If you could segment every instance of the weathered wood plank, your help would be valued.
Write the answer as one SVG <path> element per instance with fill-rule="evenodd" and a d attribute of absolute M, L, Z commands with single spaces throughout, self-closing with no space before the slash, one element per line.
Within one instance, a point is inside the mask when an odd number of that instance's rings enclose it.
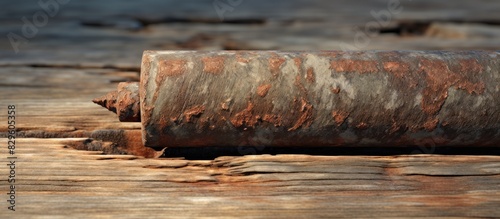
<path fill-rule="evenodd" d="M 177 217 L 269 217 L 288 218 L 302 214 L 314 217 L 352 216 L 411 217 L 431 216 L 438 217 L 497 217 L 500 213 L 496 208 L 500 202 L 500 174 L 498 166 L 500 156 L 450 156 L 434 155 L 370 156 L 255 155 L 239 157 L 221 157 L 212 161 L 194 161 L 179 159 L 148 159 L 127 155 L 100 155 L 96 152 L 80 151 L 65 146 L 65 142 L 82 139 L 18 139 L 16 175 L 18 199 L 16 216 L 32 216 L 42 213 L 49 217 L 77 216 L 85 213 L 87 217 L 99 216 L 133 218 L 153 212 L 157 215 L 167 215 Z M 0 176 L 7 176 L 7 169 L 1 168 Z M 6 217 L 11 213 L 0 211 L 0 217 Z M 2 181 L 1 190 L 6 190 L 6 181 Z M 1 157 L 0 162 L 7 163 L 6 157 Z"/>

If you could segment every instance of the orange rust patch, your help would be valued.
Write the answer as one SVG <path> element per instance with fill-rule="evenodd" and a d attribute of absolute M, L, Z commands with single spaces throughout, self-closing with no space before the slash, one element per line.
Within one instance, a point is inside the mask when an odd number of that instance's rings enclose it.
<path fill-rule="evenodd" d="M 159 124 L 158 128 L 161 129 L 165 127 L 168 127 L 169 125 L 169 121 L 165 116 L 161 116 L 158 122 L 158 126 Z M 172 117 L 171 120 L 169 120 L 173 122 L 177 119 L 174 120 L 174 121 L 172 121 Z"/>
<path fill-rule="evenodd" d="M 268 122 L 274 124 L 275 127 L 278 127 L 282 125 L 282 118 L 280 116 L 276 115 L 269 114 L 265 114 L 262 119 L 263 121 Z"/>
<path fill-rule="evenodd" d="M 439 119 L 435 118 L 433 119 L 429 119 L 429 120 L 425 122 L 423 126 L 425 130 L 429 131 L 433 131 L 436 128 L 439 121 Z"/>
<path fill-rule="evenodd" d="M 197 105 L 185 111 L 183 114 L 187 123 L 191 122 L 191 119 L 193 116 L 197 116 L 201 114 L 205 111 L 205 106 L 201 105 Z"/>
<path fill-rule="evenodd" d="M 183 59 L 172 59 L 168 60 L 164 60 L 159 62 L 158 69 L 158 75 L 173 76 L 177 76 L 185 73 L 186 69 L 186 65 L 187 61 Z"/>
<path fill-rule="evenodd" d="M 264 85 L 260 85 L 257 89 L 257 94 L 262 97 L 265 97 L 272 86 L 271 84 L 262 84 Z"/>
<path fill-rule="evenodd" d="M 141 71 L 140 77 L 141 79 L 139 83 L 140 83 L 140 87 L 147 87 L 148 84 L 151 71 L 151 62 L 152 64 L 151 55 L 151 51 L 146 51 L 143 53 L 141 67 L 140 71 Z M 146 97 L 146 89 L 139 89 L 139 96 L 142 97 Z M 142 103 L 141 102 L 141 107 L 142 107 Z M 155 93 L 157 92 L 156 90 Z M 142 102 L 143 100 L 140 101 Z"/>
<path fill-rule="evenodd" d="M 276 55 L 273 57 L 269 58 L 269 68 L 271 72 L 274 76 L 277 76 L 281 71 L 281 67 L 285 62 L 286 60 L 283 58 Z"/>
<path fill-rule="evenodd" d="M 477 74 L 481 73 L 483 70 L 483 66 L 479 64 L 479 62 L 475 59 L 463 59 L 465 60 L 460 60 L 459 63 L 461 68 L 460 69 L 462 73 L 466 73 L 469 72 Z"/>
<path fill-rule="evenodd" d="M 249 102 L 248 103 L 247 108 L 238 113 L 230 120 L 233 125 L 234 126 L 238 128 L 244 125 L 248 127 L 254 127 L 260 117 L 256 116 L 255 118 L 253 115 L 253 110 L 254 106 L 253 103 Z"/>
<path fill-rule="evenodd" d="M 204 127 L 208 127 L 209 123 L 209 122 L 211 118 L 207 117 L 203 118 L 200 118 L 199 123 L 199 127 L 203 128 Z"/>
<path fill-rule="evenodd" d="M 302 112 L 301 116 L 299 118 L 296 122 L 293 127 L 289 128 L 288 131 L 292 131 L 295 130 L 304 125 L 304 127 L 308 127 L 311 125 L 312 121 L 311 121 L 313 110 L 313 106 L 306 101 L 307 100 L 302 99 L 301 102 L 302 103 L 300 111 Z"/>
<path fill-rule="evenodd" d="M 251 61 L 247 58 L 244 58 L 241 52 L 237 52 L 235 56 L 236 56 L 236 61 L 242 63 L 248 63 Z"/>
<path fill-rule="evenodd" d="M 202 61 L 204 65 L 203 71 L 206 73 L 217 74 L 221 74 L 224 68 L 224 64 L 225 58 L 224 56 L 213 56 L 211 57 L 204 57 L 203 56 Z"/>
<path fill-rule="evenodd" d="M 155 92 L 153 97 L 153 101 L 156 101 L 157 97 L 158 94 L 161 87 L 161 83 L 162 85 L 166 78 L 167 77 L 169 77 L 165 74 L 157 74 L 155 80 L 156 86 L 157 86 L 155 90 Z"/>
<path fill-rule="evenodd" d="M 155 80 L 157 87 L 154 94 L 153 98 L 153 102 L 156 101 L 160 89 L 160 85 L 165 81 L 166 77 L 170 77 L 177 76 L 184 74 L 186 70 L 186 65 L 187 61 L 183 59 L 171 59 L 167 60 L 159 61 L 157 69 L 157 74 Z M 144 81 L 147 78 L 143 78 Z"/>
<path fill-rule="evenodd" d="M 148 76 L 151 70 L 151 59 L 149 55 L 145 53 L 142 58 L 141 73 L 141 75 L 146 76 Z"/>
<path fill-rule="evenodd" d="M 446 63 L 440 60 L 422 59 L 419 64 L 420 68 L 420 71 L 425 73 L 427 85 L 423 92 L 422 105 L 423 111 L 428 114 L 432 115 L 438 112 L 444 103 L 448 95 L 448 87 L 455 86 L 458 88 L 463 89 L 470 93 L 470 94 L 474 92 L 480 95 L 484 90 L 484 83 L 472 83 L 462 76 L 451 71 Z"/>
<path fill-rule="evenodd" d="M 320 56 L 334 58 L 336 58 L 340 56 L 346 52 L 340 51 L 323 51 L 318 54 Z"/>
<path fill-rule="evenodd" d="M 126 87 L 131 83 L 124 82 L 120 82 L 118 86 L 118 93 L 116 107 L 116 112 L 121 122 L 140 122 L 140 115 L 139 96 L 131 90 Z"/>
<path fill-rule="evenodd" d="M 314 83 L 315 81 L 315 76 L 314 69 L 311 67 L 307 69 L 307 71 L 306 80 L 310 83 Z"/>
<path fill-rule="evenodd" d="M 299 70 L 301 69 L 302 61 L 302 59 L 298 57 L 296 57 L 295 59 L 294 57 L 294 62 L 296 66 Z"/>
<path fill-rule="evenodd" d="M 150 106 L 142 102 L 141 103 L 141 122 L 143 124 L 150 124 L 151 120 L 151 118 L 152 112 L 154 108 L 154 106 Z"/>
<path fill-rule="evenodd" d="M 480 94 L 485 91 L 485 87 L 484 83 L 471 83 L 467 81 L 458 81 L 456 85 L 457 89 L 461 89 L 465 90 L 470 94 L 474 93 L 479 94 Z"/>
<path fill-rule="evenodd" d="M 343 122 L 344 124 L 344 122 L 350 114 L 350 113 L 343 111 L 332 111 L 332 116 L 334 120 L 337 125 L 338 126 L 340 126 Z"/>
<path fill-rule="evenodd" d="M 349 59 L 342 59 L 340 60 L 332 60 L 330 64 L 330 68 L 340 73 L 352 72 L 363 73 L 374 73 L 379 71 L 379 69 L 376 61 L 355 60 Z"/>
<path fill-rule="evenodd" d="M 302 79 L 303 78 L 299 75 L 297 75 L 294 82 L 294 85 L 298 86 L 302 93 L 307 95 L 307 90 L 304 86 L 301 81 Z"/>
<path fill-rule="evenodd" d="M 131 154 L 139 156 L 142 156 L 146 158 L 156 158 L 160 157 L 163 153 L 163 151 L 158 152 L 153 149 L 149 147 L 145 147 L 142 142 L 142 134 L 141 130 L 127 130 L 122 134 L 124 135 L 122 139 L 123 139 L 119 146 L 124 147 L 126 148 L 127 152 L 127 154 Z"/>
<path fill-rule="evenodd" d="M 330 88 L 331 92 L 336 94 L 340 93 L 341 89 L 338 87 L 334 87 L 336 88 L 332 87 Z"/>
<path fill-rule="evenodd" d="M 99 98 L 97 98 L 93 99 L 93 102 L 98 104 L 106 108 L 110 111 L 117 113 L 117 104 L 118 106 L 117 100 L 120 93 L 116 90 L 114 90 Z"/>
<path fill-rule="evenodd" d="M 410 70 L 410 66 L 406 63 L 400 62 L 384 62 L 383 67 L 384 65 L 384 70 L 395 75 L 398 78 L 403 78 L 404 76 L 404 75 L 408 74 Z"/>

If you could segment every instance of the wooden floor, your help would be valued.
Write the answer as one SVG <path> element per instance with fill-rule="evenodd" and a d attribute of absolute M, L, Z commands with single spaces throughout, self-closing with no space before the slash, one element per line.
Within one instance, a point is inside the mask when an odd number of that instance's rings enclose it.
<path fill-rule="evenodd" d="M 227 217 L 264 218 L 366 217 L 421 217 L 425 216 L 442 217 L 498 217 L 500 198 L 500 158 L 496 156 L 451 156 L 429 155 L 397 156 L 360 156 L 252 155 L 241 157 L 220 157 L 214 160 L 146 159 L 128 155 L 103 155 L 99 152 L 75 150 L 66 146 L 65 141 L 81 141 L 85 139 L 21 139 L 18 143 L 16 213 L 1 210 L 0 217 L 7 218 L 11 215 L 33 216 L 43 215 L 49 218 L 64 218 L 69 215 L 92 218 L 99 216 L 118 218 L 161 217 L 171 218 L 192 217 L 223 218 Z M 0 175 L 7 175 L 6 169 L 2 167 Z M 1 163 L 7 163 L 6 159 L 0 159 Z M 7 191 L 3 182 L 2 191 Z"/>
<path fill-rule="evenodd" d="M 387 156 L 373 156 L 368 152 L 347 156 L 330 153 L 312 155 L 281 152 L 277 155 L 218 154 L 214 159 L 189 159 L 141 147 L 140 124 L 118 122 L 116 115 L 92 103 L 92 99 L 116 88 L 118 82 L 139 80 L 141 51 L 149 49 L 228 49 L 335 50 L 346 44 L 355 45 L 356 29 L 375 19 L 369 11 L 387 10 L 387 1 L 328 1 L 324 0 L 246 1 L 225 14 L 224 21 L 220 20 L 210 0 L 199 4 L 180 3 L 176 1 L 147 1 L 123 3 L 117 0 L 111 0 L 104 4 L 100 1 L 72 1 L 59 7 L 57 14 L 15 53 L 9 40 L 0 41 L 0 139 L 1 145 L 0 154 L 0 218 L 194 218 L 263 218 L 402 217 L 463 217 L 500 218 L 500 159 L 498 148 L 489 150 L 471 148 L 467 151 L 450 148 L 444 156 L 436 148 L 417 148 L 420 155 L 385 148 Z M 390 22 L 366 44 L 358 45 L 359 49 L 472 49 L 500 50 L 500 2 L 487 0 L 442 2 L 401 0 L 403 11 L 392 16 Z M 30 18 L 41 9 L 36 0 L 19 3 L 0 3 L 0 7 L 10 12 L 0 14 L 0 36 L 12 32 L 22 36 L 22 16 Z M 16 212 L 8 210 L 9 175 L 7 143 L 7 105 L 16 105 Z"/>

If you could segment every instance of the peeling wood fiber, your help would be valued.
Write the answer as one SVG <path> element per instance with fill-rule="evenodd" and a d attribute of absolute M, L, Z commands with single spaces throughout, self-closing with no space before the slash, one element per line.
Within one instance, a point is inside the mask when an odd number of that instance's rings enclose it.
<path fill-rule="evenodd" d="M 459 52 L 425 51 L 288 52 L 266 51 L 145 51 L 143 58 L 141 79 L 139 92 L 144 145 L 152 148 L 211 146 L 413 146 L 500 146 L 500 61 L 498 52 L 463 51 Z M 174 74 L 171 69 L 182 69 Z"/>

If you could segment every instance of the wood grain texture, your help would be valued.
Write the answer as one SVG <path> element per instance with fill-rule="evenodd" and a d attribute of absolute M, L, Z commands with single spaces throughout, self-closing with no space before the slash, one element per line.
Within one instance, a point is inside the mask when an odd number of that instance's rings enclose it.
<path fill-rule="evenodd" d="M 127 155 L 103 155 L 99 152 L 80 151 L 65 146 L 67 141 L 79 141 L 84 139 L 21 139 L 18 143 L 17 177 L 18 195 L 16 216 L 27 217 L 43 214 L 47 217 L 110 217 L 131 218 L 156 216 L 173 218 L 190 217 L 225 218 L 236 217 L 251 218 L 260 217 L 264 218 L 319 217 L 351 216 L 362 217 L 421 217 L 425 216 L 442 217 L 497 217 L 500 212 L 497 207 L 500 202 L 500 158 L 496 156 L 456 156 L 424 155 L 380 157 L 369 156 L 254 155 L 239 157 L 220 157 L 214 160 L 148 159 Z M 1 210 L 0 217 L 8 217 L 11 213 Z M 1 168 L 0 175 L 5 176 L 8 170 Z M 2 156 L 0 163 L 7 163 L 6 159 Z M 0 188 L 4 192 L 6 186 L 3 182 Z"/>

